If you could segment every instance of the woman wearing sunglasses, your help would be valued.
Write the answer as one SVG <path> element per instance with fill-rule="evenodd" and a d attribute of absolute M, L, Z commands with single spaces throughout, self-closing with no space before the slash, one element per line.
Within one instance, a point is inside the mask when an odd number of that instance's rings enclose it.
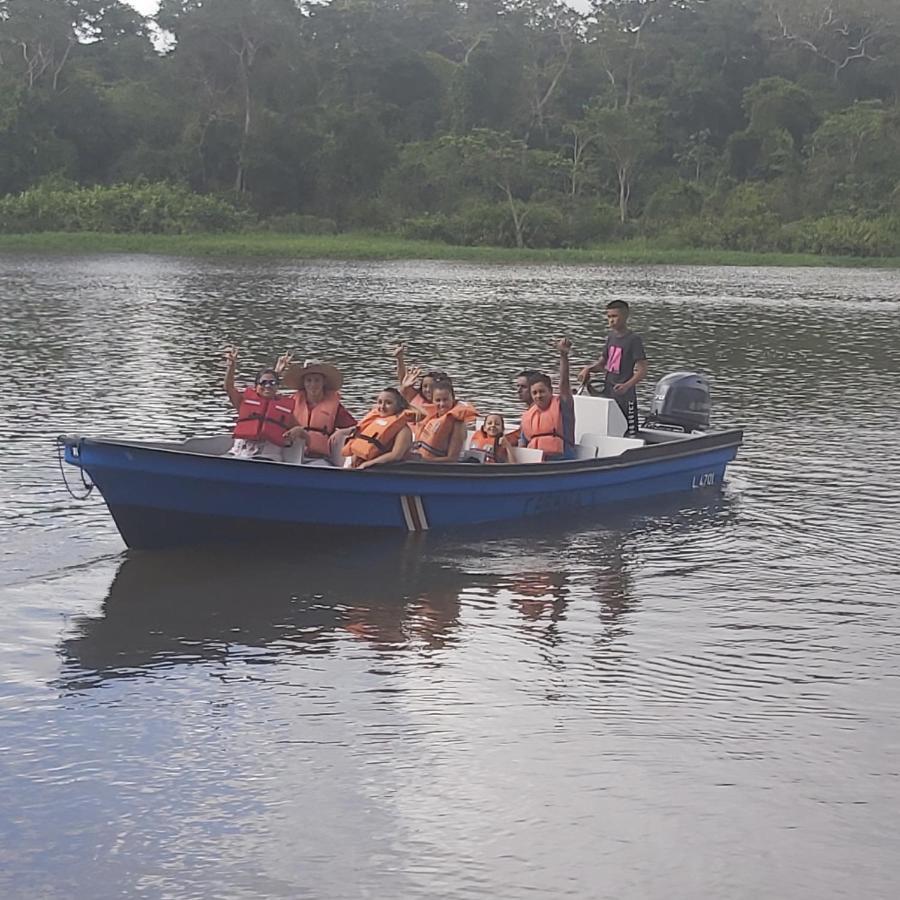
<path fill-rule="evenodd" d="M 239 351 L 232 347 L 225 351 L 226 363 L 225 390 L 232 405 L 238 413 L 238 418 L 233 434 L 234 441 L 228 455 L 246 459 L 260 458 L 279 461 L 283 460 L 283 448 L 289 444 L 290 440 L 286 433 L 297 424 L 293 414 L 293 398 L 278 395 L 279 376 L 275 369 L 264 369 L 257 375 L 253 388 L 238 389 L 235 384 L 235 370 Z"/>

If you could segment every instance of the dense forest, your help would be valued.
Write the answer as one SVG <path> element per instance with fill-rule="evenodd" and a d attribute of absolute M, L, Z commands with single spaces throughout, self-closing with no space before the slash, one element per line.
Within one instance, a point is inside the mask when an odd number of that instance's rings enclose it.
<path fill-rule="evenodd" d="M 78 230 L 166 231 L 266 229 L 283 232 L 384 231 L 456 243 L 519 246 L 583 246 L 639 235 L 676 246 L 900 255 L 900 0 L 596 0 L 571 6 L 556 0 L 163 0 L 152 19 L 115 0 L 0 0 L 0 231 Z"/>

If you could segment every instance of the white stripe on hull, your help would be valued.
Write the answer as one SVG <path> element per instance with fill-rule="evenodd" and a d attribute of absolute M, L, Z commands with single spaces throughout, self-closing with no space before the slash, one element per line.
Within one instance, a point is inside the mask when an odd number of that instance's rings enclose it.
<path fill-rule="evenodd" d="M 401 508 L 408 531 L 413 532 L 427 531 L 429 527 L 423 503 L 421 497 L 416 495 L 405 495 L 401 497 Z"/>

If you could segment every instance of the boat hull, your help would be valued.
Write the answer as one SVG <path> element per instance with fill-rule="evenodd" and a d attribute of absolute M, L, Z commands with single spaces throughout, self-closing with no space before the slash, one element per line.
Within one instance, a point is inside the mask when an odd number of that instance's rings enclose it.
<path fill-rule="evenodd" d="M 644 447 L 613 458 L 517 466 L 435 465 L 408 463 L 363 472 L 189 453 L 153 444 L 72 437 L 62 438 L 67 462 L 81 467 L 99 489 L 127 545 L 134 548 L 153 548 L 283 534 L 295 538 L 298 528 L 389 528 L 415 531 L 507 521 L 564 513 L 660 495 L 711 489 L 721 485 L 727 464 L 734 458 L 743 436 L 738 430 L 694 437 Z"/>

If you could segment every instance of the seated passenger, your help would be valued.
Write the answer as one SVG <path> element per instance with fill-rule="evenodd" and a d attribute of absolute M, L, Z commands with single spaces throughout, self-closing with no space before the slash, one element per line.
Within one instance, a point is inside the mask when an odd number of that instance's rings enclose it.
<path fill-rule="evenodd" d="M 465 443 L 467 424 L 474 422 L 476 415 L 475 409 L 469 405 L 457 402 L 452 384 L 449 380 L 435 382 L 433 389 L 434 412 L 415 425 L 413 430 L 414 442 L 412 450 L 413 456 L 425 462 L 434 463 L 458 462 Z"/>
<path fill-rule="evenodd" d="M 523 415 L 519 445 L 544 451 L 544 461 L 575 459 L 574 442 L 575 417 L 574 412 L 574 401 L 569 381 L 569 355 L 572 345 L 565 337 L 555 344 L 560 354 L 559 393 L 553 395 L 551 379 L 546 375 L 539 373 L 530 377 L 532 404 Z"/>
<path fill-rule="evenodd" d="M 343 456 L 351 458 L 351 468 L 363 469 L 404 460 L 412 447 L 412 434 L 408 422 L 412 415 L 408 403 L 396 388 L 390 387 L 385 389 L 378 395 L 375 407 L 363 418 L 351 434 L 342 451 Z"/>
<path fill-rule="evenodd" d="M 533 369 L 525 369 L 516 374 L 514 384 L 518 400 L 523 404 L 526 409 L 531 406 L 532 402 L 531 395 L 531 386 L 530 381 L 532 377 L 540 373 Z M 507 433 L 506 437 L 510 444 L 514 446 L 518 445 L 521 434 L 521 428 L 517 428 Z"/>
<path fill-rule="evenodd" d="M 436 381 L 450 380 L 445 373 L 438 371 L 423 372 L 422 367 L 415 367 L 411 370 L 407 369 L 405 358 L 405 345 L 399 344 L 393 352 L 397 366 L 397 378 L 401 393 L 409 403 L 427 415 L 434 413 L 433 398 L 433 386 Z"/>
<path fill-rule="evenodd" d="M 470 444 L 471 449 L 484 451 L 485 455 L 484 463 L 508 463 L 513 461 L 513 456 L 510 445 L 505 435 L 505 424 L 502 415 L 494 413 L 486 416 L 481 426 L 473 435 Z"/>
<path fill-rule="evenodd" d="M 333 441 L 338 430 L 351 428 L 357 424 L 356 420 L 342 405 L 339 390 L 342 383 L 342 375 L 336 367 L 313 360 L 307 360 L 303 365 L 295 364 L 288 369 L 284 377 L 285 386 L 297 389 L 293 399 L 293 414 L 296 424 L 287 434 L 290 440 L 304 439 L 306 443 L 304 457 L 330 460 Z"/>
<path fill-rule="evenodd" d="M 264 369 L 257 376 L 253 388 L 238 389 L 235 384 L 235 371 L 238 354 L 238 348 L 228 348 L 225 353 L 227 364 L 224 387 L 231 403 L 238 413 L 238 419 L 233 433 L 234 441 L 227 455 L 246 459 L 259 458 L 279 461 L 283 460 L 283 448 L 290 443 L 289 431 L 295 424 L 292 399 L 278 395 L 278 376 L 274 369 Z"/>

